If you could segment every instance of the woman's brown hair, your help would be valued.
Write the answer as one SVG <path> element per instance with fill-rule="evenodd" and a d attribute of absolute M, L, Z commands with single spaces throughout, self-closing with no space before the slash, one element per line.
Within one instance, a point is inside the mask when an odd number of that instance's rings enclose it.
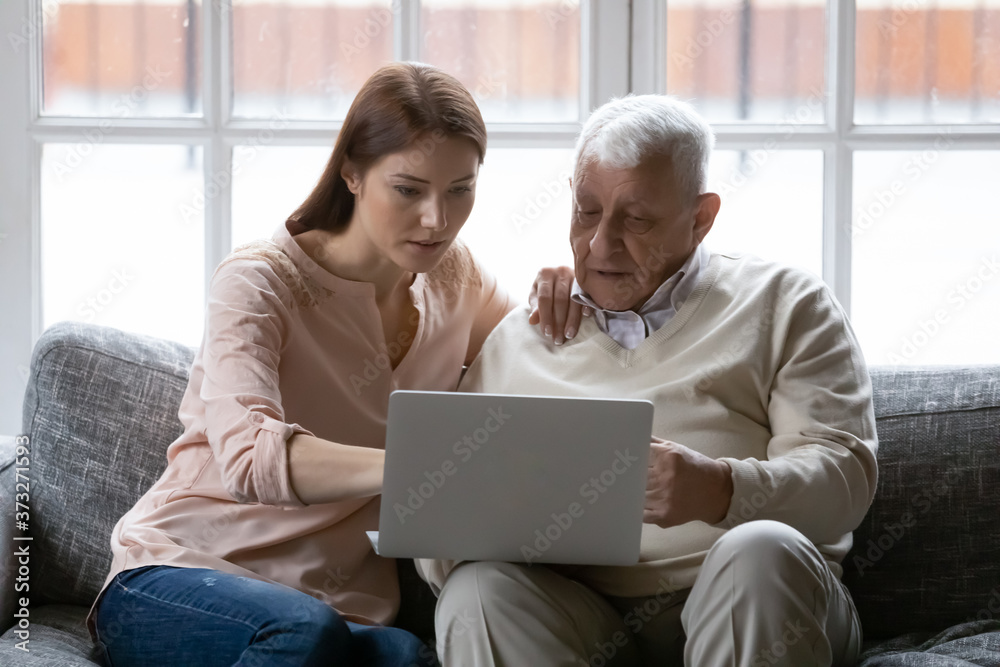
<path fill-rule="evenodd" d="M 479 153 L 479 164 L 483 162 L 487 143 L 485 123 L 470 92 L 454 77 L 430 65 L 408 62 L 398 62 L 381 67 L 364 84 L 353 102 L 337 137 L 331 157 L 316 187 L 289 219 L 306 227 L 337 232 L 347 228 L 354 209 L 354 197 L 340 173 L 348 159 L 364 174 L 375 161 L 385 155 L 401 151 L 419 140 L 414 161 L 421 159 L 446 137 L 467 137 L 475 143 Z"/>

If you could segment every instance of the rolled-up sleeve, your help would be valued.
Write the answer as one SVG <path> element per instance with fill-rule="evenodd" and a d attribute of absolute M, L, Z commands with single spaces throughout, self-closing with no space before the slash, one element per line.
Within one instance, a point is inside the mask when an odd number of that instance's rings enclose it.
<path fill-rule="evenodd" d="M 202 348 L 203 379 L 200 395 L 205 407 L 206 436 L 219 466 L 225 489 L 239 502 L 291 507 L 304 505 L 291 488 L 288 466 L 288 440 L 296 433 L 312 434 L 299 425 L 285 423 L 279 384 L 280 355 L 286 340 L 291 303 L 287 290 L 266 261 L 239 260 L 222 264 L 213 278 L 209 293 L 205 339 Z"/>

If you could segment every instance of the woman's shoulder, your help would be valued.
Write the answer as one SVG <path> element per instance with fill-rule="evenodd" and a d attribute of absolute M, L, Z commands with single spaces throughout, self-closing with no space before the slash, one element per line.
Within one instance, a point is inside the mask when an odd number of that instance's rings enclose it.
<path fill-rule="evenodd" d="M 329 296 L 330 290 L 322 286 L 307 272 L 302 270 L 282 248 L 279 244 L 271 240 L 260 239 L 244 244 L 233 250 L 217 267 L 213 280 L 224 280 L 231 276 L 238 276 L 251 283 L 255 289 L 268 289 L 280 297 L 293 299 L 299 306 L 310 307 L 317 305 L 322 298 Z"/>
<path fill-rule="evenodd" d="M 456 239 L 438 264 L 426 274 L 426 280 L 429 285 L 450 290 L 469 289 L 480 289 L 483 284 L 483 275 L 481 267 L 466 244 L 460 239 Z"/>

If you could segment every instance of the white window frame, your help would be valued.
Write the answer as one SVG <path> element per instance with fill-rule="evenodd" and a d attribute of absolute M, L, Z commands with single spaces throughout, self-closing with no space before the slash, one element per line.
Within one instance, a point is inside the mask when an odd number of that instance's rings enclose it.
<path fill-rule="evenodd" d="M 851 307 L 851 233 L 853 198 L 853 161 L 855 152 L 871 150 L 922 150 L 934 148 L 942 133 L 946 133 L 956 150 L 1000 150 L 1000 124 L 956 124 L 858 125 L 853 122 L 854 112 L 855 31 L 856 5 L 855 0 L 827 0 L 826 87 L 824 124 L 795 125 L 791 134 L 789 124 L 738 123 L 712 125 L 716 135 L 716 149 L 741 150 L 759 148 L 771 141 L 778 143 L 778 150 L 821 150 L 823 154 L 823 261 L 822 276 L 849 315 Z M 666 5 L 671 0 L 632 0 L 632 71 L 633 93 L 667 93 L 666 68 Z"/>
<path fill-rule="evenodd" d="M 16 433 L 20 431 L 22 399 L 32 347 L 41 334 L 43 324 L 40 226 L 42 145 L 49 142 L 74 143 L 83 140 L 83 130 L 97 128 L 101 119 L 41 115 L 42 34 L 42 0 L 0 3 L 0 34 L 21 35 L 23 25 L 27 40 L 19 55 L 0 59 L 0 82 L 5 90 L 22 91 L 11 97 L 5 96 L 4 123 L 0 124 L 0 148 L 4 157 L 0 180 L 4 204 L 0 222 L 0 273 L 0 312 L 4 313 L 0 335 L 0 433 Z M 204 272 L 206 289 L 215 267 L 229 251 L 231 239 L 232 178 L 228 178 L 233 148 L 272 128 L 273 119 L 232 119 L 230 61 L 223 56 L 231 50 L 227 18 L 231 15 L 231 0 L 202 0 L 201 71 L 203 117 L 169 119 L 115 118 L 115 133 L 105 135 L 102 144 L 190 144 L 203 149 L 204 192 L 217 188 L 219 195 L 205 200 Z M 631 23 L 626 3 L 597 0 L 581 0 L 580 119 L 584 118 L 602 101 L 629 92 L 629 46 Z M 513 148 L 571 148 L 580 129 L 580 122 L 559 123 L 487 123 L 490 146 Z M 341 122 L 291 120 L 275 134 L 272 146 L 330 146 Z M 394 56 L 402 60 L 415 59 L 419 45 L 420 0 L 400 2 L 393 33 Z"/>

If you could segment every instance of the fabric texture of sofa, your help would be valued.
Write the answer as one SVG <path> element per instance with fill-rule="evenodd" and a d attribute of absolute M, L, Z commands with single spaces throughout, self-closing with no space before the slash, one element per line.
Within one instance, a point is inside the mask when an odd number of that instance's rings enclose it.
<path fill-rule="evenodd" d="M 176 414 L 195 351 L 183 345 L 91 325 L 64 322 L 46 331 L 34 350 L 25 400 L 23 428 L 29 444 L 16 463 L 14 447 L 0 449 L 0 502 L 3 510 L 0 618 L 0 665 L 100 665 L 83 621 L 110 565 L 109 536 L 115 523 L 164 470 L 166 446 L 182 431 Z M 876 499 L 855 535 L 855 546 L 844 562 L 845 579 L 861 616 L 866 640 L 862 666 L 1000 666 L 1000 366 L 972 367 L 872 368 L 881 464 Z M 399 565 L 403 604 L 397 623 L 432 643 L 434 598 L 408 561 Z M 14 525 L 16 501 L 28 500 L 28 531 Z M 29 478 L 28 496 L 16 497 L 16 482 Z M 27 565 L 14 551 L 28 547 Z M 20 602 L 22 596 L 30 601 L 26 620 Z"/>

